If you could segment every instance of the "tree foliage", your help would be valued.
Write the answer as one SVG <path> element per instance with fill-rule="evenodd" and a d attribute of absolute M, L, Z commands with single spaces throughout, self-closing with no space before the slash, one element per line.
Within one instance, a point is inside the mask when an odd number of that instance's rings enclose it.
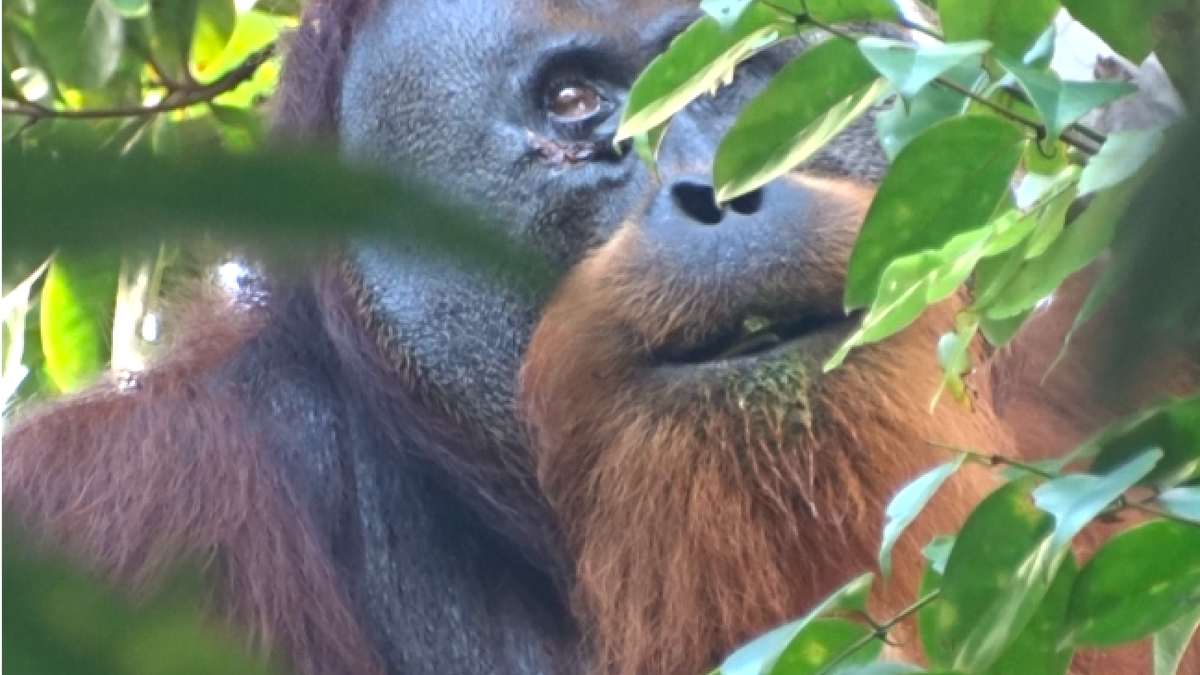
<path fill-rule="evenodd" d="M 1112 360 L 1097 373 L 1097 388 L 1119 391 L 1153 354 L 1196 347 L 1200 326 L 1200 195 L 1191 182 L 1200 172 L 1200 127 L 1193 118 L 1172 126 L 1099 133 L 1082 123 L 1092 111 L 1135 93 L 1128 82 L 1064 80 L 1048 67 L 1056 45 L 1052 19 L 1061 7 L 1134 63 L 1155 52 L 1179 91 L 1198 104 L 1186 54 L 1200 52 L 1200 5 L 1194 0 L 1036 0 L 947 0 L 904 14 L 887 0 L 704 0 L 705 15 L 650 64 L 632 88 L 618 132 L 650 166 L 672 115 L 736 77 L 737 63 L 778 42 L 820 36 L 825 40 L 794 59 L 742 111 L 717 151 L 713 171 L 718 197 L 727 202 L 802 164 L 842 129 L 873 109 L 880 140 L 893 162 L 870 208 L 849 265 L 845 306 L 863 311 L 861 326 L 825 366 L 832 370 L 856 347 L 885 339 L 911 324 L 929 307 L 969 284 L 971 299 L 936 345 L 945 391 L 965 406 L 971 403 L 969 343 L 980 338 L 1002 348 L 1066 279 L 1103 256 L 1109 259 L 1075 324 L 1082 327 L 1106 301 L 1117 318 Z M 398 208 L 406 213 L 403 237 L 528 276 L 529 252 L 508 248 L 485 227 L 418 186 L 400 191 L 387 179 L 320 163 L 321 184 L 307 180 L 320 158 L 262 150 L 262 103 L 275 84 L 277 40 L 299 11 L 289 0 L 6 0 L 3 9 L 5 265 L 3 386 L 6 401 L 79 388 L 110 363 L 117 367 L 153 349 L 157 297 L 179 260 L 179 242 L 216 232 L 229 247 L 288 241 L 298 251 L 325 238 L 373 230 Z M 869 619 L 862 610 L 875 576 L 859 576 L 810 613 L 737 649 L 718 669 L 724 675 L 921 672 L 914 666 L 876 664 L 889 633 L 903 621 L 916 624 L 930 672 L 1065 674 L 1076 649 L 1152 640 L 1156 675 L 1172 674 L 1200 618 L 1200 395 L 1162 401 L 1110 427 L 1058 460 L 1030 465 L 980 447 L 947 449 L 947 462 L 898 491 L 886 513 L 879 569 L 889 575 L 893 545 L 941 486 L 966 464 L 991 466 L 1008 481 L 975 509 L 955 537 L 929 542 L 922 594 L 895 617 Z M 133 613 L 57 567 L 29 564 L 11 544 L 5 550 L 6 638 L 30 671 L 82 672 L 99 661 L 125 673 L 184 663 L 198 674 L 232 667 L 210 635 L 155 603 Z M 1076 560 L 1070 544 L 1084 527 L 1133 511 L 1142 517 L 1113 535 L 1088 560 Z M 182 651 L 149 665 L 123 660 L 132 640 L 180 642 Z M 862 29 L 866 21 L 894 24 L 920 39 L 899 40 Z M 63 606 L 105 609 L 61 616 Z"/>

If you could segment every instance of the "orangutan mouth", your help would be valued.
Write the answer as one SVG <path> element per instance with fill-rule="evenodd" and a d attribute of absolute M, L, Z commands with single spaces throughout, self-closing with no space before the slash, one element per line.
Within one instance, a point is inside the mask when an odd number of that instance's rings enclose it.
<path fill-rule="evenodd" d="M 758 356 L 817 335 L 844 331 L 860 322 L 861 312 L 846 313 L 815 313 L 787 320 L 772 320 L 756 315 L 750 315 L 724 329 L 714 332 L 701 342 L 684 348 L 668 347 L 658 350 L 655 356 L 660 363 L 680 365 L 713 363 Z"/>

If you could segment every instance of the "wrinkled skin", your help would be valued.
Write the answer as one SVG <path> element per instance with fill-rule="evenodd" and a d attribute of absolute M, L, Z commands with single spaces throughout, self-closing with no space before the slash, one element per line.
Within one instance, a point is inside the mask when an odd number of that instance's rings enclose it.
<path fill-rule="evenodd" d="M 857 351 L 832 375 L 818 367 L 855 322 L 840 310 L 845 263 L 871 191 L 886 166 L 865 118 L 797 172 L 717 213 L 706 184 L 715 147 L 739 109 L 802 44 L 772 49 L 741 67 L 733 84 L 691 105 L 675 119 L 661 151 L 658 182 L 634 156 L 610 151 L 619 110 L 636 75 L 699 13 L 691 1 L 655 0 L 315 0 L 291 52 L 278 98 L 280 125 L 298 135 L 335 134 L 346 158 L 428 183 L 474 207 L 564 272 L 553 296 L 385 239 L 353 242 L 305 279 L 272 278 L 260 308 L 202 305 L 164 360 L 122 387 L 109 383 L 31 414 L 5 437 L 4 506 L 34 532 L 138 593 L 181 556 L 210 559 L 217 611 L 232 625 L 275 648 L 302 673 L 700 674 L 748 637 L 793 617 L 874 563 L 883 507 L 898 486 L 946 457 L 927 438 L 1008 453 L 1027 446 L 1060 451 L 1103 421 L 1108 410 L 1067 415 L 1055 401 L 1083 399 L 1080 379 L 1060 374 L 1030 389 L 1061 342 L 1061 332 L 1033 333 L 1015 366 L 978 373 L 976 413 L 946 402 L 932 415 L 927 405 L 941 378 L 932 347 L 952 318 L 953 302 L 882 346 Z M 990 484 L 968 476 L 947 489 L 900 547 L 887 610 L 912 599 L 921 542 L 954 527 Z M 750 317 L 771 321 L 783 343 L 735 355 L 738 328 Z M 1093 672 L 1128 672 L 1111 663 Z M 1058 373 L 1087 372 L 1067 362 Z"/>

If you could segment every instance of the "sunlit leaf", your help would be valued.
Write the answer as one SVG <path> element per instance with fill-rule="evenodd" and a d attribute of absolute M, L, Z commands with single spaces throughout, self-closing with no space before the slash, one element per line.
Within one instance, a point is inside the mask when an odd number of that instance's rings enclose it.
<path fill-rule="evenodd" d="M 807 625 L 792 639 L 767 672 L 771 675 L 808 675 L 822 672 L 823 667 L 854 645 L 858 644 L 872 633 L 872 629 L 864 625 L 841 619 L 816 619 Z M 852 666 L 866 664 L 876 659 L 882 650 L 883 644 L 882 640 L 871 640 L 839 661 L 839 663 Z"/>
<path fill-rule="evenodd" d="M 73 391 L 95 379 L 107 363 L 109 356 L 109 339 L 116 296 L 119 261 L 113 257 L 59 252 L 49 269 L 41 293 L 41 335 L 46 371 L 57 388 L 64 392 Z"/>
<path fill-rule="evenodd" d="M 845 302 L 848 309 L 872 304 L 884 270 L 889 262 L 903 256 L 940 248 L 957 234 L 979 228 L 988 222 L 1007 189 L 1010 179 L 1020 160 L 1025 138 L 1021 129 L 1000 119 L 979 117 L 958 117 L 940 123 L 924 133 L 901 151 L 879 189 L 867 215 L 849 263 Z M 973 149 L 969 154 L 961 151 L 968 147 Z"/>
<path fill-rule="evenodd" d="M 892 549 L 902 533 L 917 517 L 937 491 L 962 465 L 966 456 L 960 455 L 953 461 L 942 465 L 928 472 L 907 485 L 893 497 L 886 510 L 886 519 L 879 556 L 881 571 L 885 578 L 890 575 Z"/>
<path fill-rule="evenodd" d="M 877 80 L 875 71 L 850 41 L 829 40 L 809 50 L 783 67 L 760 95 L 746 105 L 719 145 L 714 162 L 714 183 L 718 201 L 724 202 L 761 186 L 805 161 L 876 102 L 886 90 L 886 86 Z"/>
<path fill-rule="evenodd" d="M 937 84 L 923 88 L 906 106 L 904 101 L 897 99 L 889 109 L 879 112 L 876 116 L 876 125 L 881 143 L 890 160 L 894 160 L 898 153 L 915 138 L 940 121 L 960 114 L 966 109 L 968 100 L 959 93 Z M 944 79 L 969 90 L 983 72 L 980 64 L 968 63 L 951 69 L 942 75 Z"/>
<path fill-rule="evenodd" d="M 1013 75 L 1040 114 L 1045 126 L 1048 139 L 1053 141 L 1058 139 L 1062 131 L 1092 110 L 1137 91 L 1137 86 L 1127 82 L 1107 80 L 1089 81 L 1064 81 L 1051 71 L 1042 71 L 1029 67 L 1012 57 L 998 56 L 997 61 Z"/>
<path fill-rule="evenodd" d="M 1069 639 L 1075 644 L 1115 645 L 1140 639 L 1166 627 L 1182 617 L 1195 611 L 1200 599 L 1200 527 L 1166 520 L 1157 520 L 1133 527 L 1116 535 L 1103 545 L 1083 568 L 1073 590 L 1068 615 L 1070 631 Z"/>
<path fill-rule="evenodd" d="M 903 98 L 912 99 L 931 82 L 945 73 L 971 60 L 976 70 L 980 67 L 980 58 L 991 46 L 989 42 L 980 40 L 958 43 L 937 43 L 929 44 L 906 42 L 870 36 L 859 39 L 858 47 L 866 58 L 884 78 L 888 80 Z"/>
<path fill-rule="evenodd" d="M 655 58 L 641 74 L 630 91 L 614 141 L 620 141 L 658 126 L 698 97 L 712 90 L 731 77 L 737 64 L 755 52 L 781 39 L 795 34 L 794 24 L 782 20 L 778 12 L 760 5 L 754 5 L 744 13 L 730 29 L 724 29 L 715 19 L 706 16 L 696 22 L 672 42 L 667 51 Z"/>

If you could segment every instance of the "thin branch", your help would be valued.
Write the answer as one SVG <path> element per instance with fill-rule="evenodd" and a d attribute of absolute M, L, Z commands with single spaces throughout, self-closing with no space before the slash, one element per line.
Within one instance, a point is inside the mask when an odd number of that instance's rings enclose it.
<path fill-rule="evenodd" d="M 149 116 L 182 109 L 198 104 L 210 102 L 215 98 L 236 88 L 253 77 L 259 67 L 274 54 L 276 44 L 272 43 L 266 47 L 250 55 L 238 65 L 211 83 L 179 88 L 158 104 L 147 106 L 136 106 L 102 109 L 62 109 L 50 108 L 36 103 L 3 99 L 3 114 L 28 117 L 32 123 L 44 119 L 71 119 L 90 120 L 129 117 Z"/>
<path fill-rule="evenodd" d="M 886 642 L 889 631 L 902 621 L 913 615 L 936 599 L 940 594 L 940 589 L 936 589 L 917 600 L 884 623 L 872 626 L 872 631 L 849 645 L 836 656 L 822 666 L 818 673 L 820 675 L 831 672 L 843 661 L 868 644 L 877 639 Z"/>
<path fill-rule="evenodd" d="M 926 440 L 927 445 L 965 455 L 981 461 L 984 465 L 991 466 L 1005 465 L 1023 470 L 1049 480 L 1058 479 L 1060 476 L 1030 464 L 998 454 L 991 454 L 952 444 L 930 440 Z"/>

